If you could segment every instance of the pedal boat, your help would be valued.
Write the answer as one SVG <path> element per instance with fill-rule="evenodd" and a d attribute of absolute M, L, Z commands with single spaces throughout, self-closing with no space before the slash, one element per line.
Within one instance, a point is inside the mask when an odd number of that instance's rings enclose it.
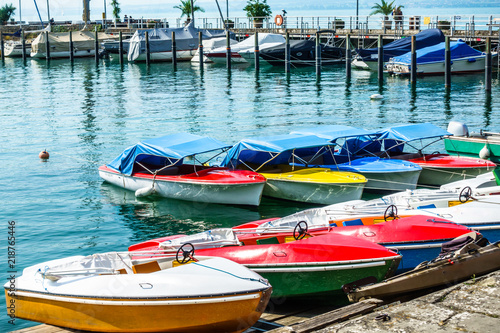
<path fill-rule="evenodd" d="M 359 286 L 360 282 L 345 286 L 345 292 L 348 293 L 348 297 L 351 302 L 356 302 L 366 298 L 376 298 L 386 300 L 391 300 L 400 296 L 442 286 L 447 286 L 500 269 L 500 242 L 489 244 L 485 243 L 483 239 L 478 241 L 470 241 L 456 250 L 448 253 L 443 253 L 433 260 L 428 262 L 424 262 L 413 270 L 393 277 L 378 283 L 363 286 Z M 467 239 L 467 234 L 452 242 L 456 243 L 461 240 Z"/>
<path fill-rule="evenodd" d="M 302 161 L 296 153 L 301 150 L 306 150 L 312 147 L 330 145 L 328 140 L 314 136 L 308 136 L 290 134 L 266 137 L 252 138 L 242 140 L 229 150 L 221 165 L 233 169 L 243 169 L 258 172 L 265 177 L 267 181 L 262 195 L 280 199 L 317 204 L 331 204 L 349 200 L 359 199 L 367 182 L 365 177 L 356 173 L 344 171 L 333 171 L 328 168 L 308 168 L 293 165 L 295 159 Z"/>
<path fill-rule="evenodd" d="M 401 159 L 415 163 L 421 166 L 422 170 L 418 182 L 419 185 L 439 186 L 451 182 L 472 178 L 495 169 L 496 164 L 490 161 L 477 158 L 453 156 L 436 151 L 431 154 L 421 152 L 427 147 L 439 141 L 443 142 L 445 137 L 451 135 L 449 132 L 429 123 L 428 123 L 395 126 L 379 131 L 379 136 L 377 140 L 383 145 L 385 150 L 380 153 L 381 157 L 396 159 Z M 404 152 L 405 146 L 411 147 L 412 151 Z M 423 143 L 416 146 L 416 142 Z"/>
<path fill-rule="evenodd" d="M 231 146 L 214 139 L 186 133 L 178 133 L 140 142 L 126 149 L 123 153 L 110 163 L 99 168 L 99 174 L 105 181 L 129 190 L 135 191 L 136 196 L 154 195 L 174 199 L 211 203 L 259 206 L 263 189 L 266 182 L 265 178 L 257 173 L 245 170 L 231 170 L 227 168 L 205 166 L 206 162 L 198 161 L 198 155 L 207 159 L 206 153 L 223 152 Z M 211 160 L 214 155 L 208 154 Z"/>
<path fill-rule="evenodd" d="M 268 280 L 273 287 L 272 298 L 313 299 L 321 302 L 346 303 L 341 289 L 341 285 L 372 275 L 377 281 L 393 275 L 400 261 L 401 256 L 373 242 L 342 235 L 324 235 L 300 240 L 290 239 L 286 240 L 264 236 L 253 245 L 246 245 L 240 241 L 231 228 L 211 230 L 193 235 L 176 235 L 155 239 L 130 246 L 129 251 L 136 257 L 161 256 L 188 252 L 193 254 L 194 259 L 197 255 L 221 257 L 232 260 L 247 267 Z"/>
<path fill-rule="evenodd" d="M 15 290 L 9 289 L 11 281 L 4 285 L 7 305 L 15 303 L 15 317 L 77 330 L 105 332 L 241 332 L 252 326 L 260 317 L 268 302 L 272 288 L 262 277 L 246 268 L 227 259 L 198 257 L 199 262 L 180 265 L 173 257 L 151 258 L 144 260 L 134 260 L 126 253 L 106 253 L 87 256 L 76 256 L 42 263 L 24 269 L 23 274 L 15 279 Z"/>
<path fill-rule="evenodd" d="M 298 234 L 307 237 L 315 237 L 326 234 L 331 234 L 349 236 L 376 243 L 402 255 L 402 259 L 397 270 L 397 274 L 414 268 L 423 261 L 433 259 L 439 254 L 442 244 L 464 234 L 470 233 L 471 229 L 444 219 L 432 218 L 428 216 L 418 215 L 394 220 L 390 219 L 376 224 L 364 225 L 361 219 L 348 219 L 344 221 L 333 222 L 326 220 L 320 221 L 309 216 L 296 214 L 280 219 L 268 219 L 240 225 L 233 228 L 240 241 L 246 244 L 254 244 L 263 237 L 277 237 L 281 242 Z"/>

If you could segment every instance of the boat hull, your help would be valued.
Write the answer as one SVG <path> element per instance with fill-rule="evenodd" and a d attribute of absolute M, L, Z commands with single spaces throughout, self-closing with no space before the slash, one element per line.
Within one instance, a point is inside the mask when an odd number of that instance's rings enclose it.
<path fill-rule="evenodd" d="M 5 43 L 4 46 L 4 53 L 5 57 L 22 57 L 22 44 L 19 42 L 16 42 L 12 43 Z M 31 52 L 31 45 L 29 44 L 25 44 L 25 53 L 27 57 L 29 57 Z"/>
<path fill-rule="evenodd" d="M 262 291 L 254 293 L 217 297 L 190 299 L 146 299 L 104 299 L 78 298 L 61 295 L 52 295 L 18 290 L 15 296 L 10 294 L 5 290 L 7 304 L 15 304 L 15 317 L 57 326 L 87 331 L 108 332 L 190 332 L 243 331 L 257 321 L 265 308 L 260 305 L 262 299 L 269 298 L 272 290 Z"/>
<path fill-rule="evenodd" d="M 167 51 L 163 52 L 154 52 L 150 53 L 150 61 L 171 61 L 173 55 L 172 51 Z M 193 57 L 197 50 L 198 49 L 191 49 L 187 50 L 176 50 L 176 57 L 177 61 L 190 61 Z M 132 60 L 137 62 L 146 61 L 146 53 L 141 53 L 137 58 Z"/>
<path fill-rule="evenodd" d="M 337 203 L 348 200 L 353 200 L 361 198 L 366 181 L 364 177 L 354 173 L 346 172 L 337 172 L 324 168 L 306 168 L 300 170 L 282 173 L 261 173 L 267 180 L 266 184 L 263 191 L 263 195 L 280 199 L 319 204 L 330 204 Z"/>
<path fill-rule="evenodd" d="M 448 153 L 455 155 L 467 156 L 469 157 L 480 158 L 480 153 L 482 149 L 486 146 L 489 152 L 489 160 L 496 163 L 500 163 L 500 140 L 482 138 L 480 137 L 459 137 L 451 136 L 444 139 L 445 148 Z"/>
<path fill-rule="evenodd" d="M 458 59 L 453 59 L 451 67 L 451 74 L 468 73 L 481 72 L 485 70 L 485 56 L 480 57 L 470 57 Z M 443 62 L 434 62 L 430 63 L 425 63 L 417 64 L 417 75 L 444 75 L 445 66 Z M 411 66 L 410 64 L 395 62 L 388 62 L 386 66 L 389 73 L 405 75 L 409 75 Z"/>
<path fill-rule="evenodd" d="M 444 260 L 414 270 L 404 274 L 373 285 L 359 288 L 348 295 L 350 301 L 355 302 L 365 298 L 374 297 L 384 299 L 388 299 L 399 296 L 404 294 L 439 286 L 453 284 L 469 279 L 474 276 L 485 274 L 500 268 L 500 248 L 498 242 L 482 248 L 477 248 L 473 244 L 466 247 L 464 253 L 458 257 L 454 257 L 449 260 Z"/>
<path fill-rule="evenodd" d="M 98 169 L 101 178 L 110 183 L 128 190 L 134 191 L 152 187 L 154 182 L 155 191 L 158 196 L 174 199 L 201 202 L 209 203 L 242 205 L 259 206 L 265 181 L 260 181 L 241 183 L 234 183 L 210 182 L 201 180 L 183 181 L 178 181 L 164 177 L 158 177 L 153 181 L 152 177 L 148 178 L 144 177 L 128 176 L 102 167 Z"/>
<path fill-rule="evenodd" d="M 75 50 L 73 54 L 74 57 L 90 57 L 95 56 L 95 49 L 89 49 L 87 50 L 83 50 L 81 51 Z M 68 58 L 71 56 L 70 55 L 69 51 L 62 51 L 60 52 L 50 52 L 50 58 Z M 37 52 L 35 53 L 33 52 L 30 54 L 31 58 L 38 59 L 45 59 L 46 57 L 46 53 L 44 52 Z"/>
<path fill-rule="evenodd" d="M 452 182 L 475 177 L 482 174 L 493 170 L 497 166 L 492 162 L 479 159 L 452 156 L 441 154 L 432 154 L 424 157 L 408 160 L 419 165 L 423 168 L 418 181 L 419 184 L 423 185 L 440 186 Z"/>

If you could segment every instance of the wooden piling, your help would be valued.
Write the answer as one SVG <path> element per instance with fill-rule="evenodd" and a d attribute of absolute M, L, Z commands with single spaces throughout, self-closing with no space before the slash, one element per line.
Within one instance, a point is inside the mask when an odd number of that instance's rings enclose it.
<path fill-rule="evenodd" d="M 255 36 L 254 42 L 255 44 L 254 48 L 254 52 L 255 70 L 258 72 L 260 68 L 260 60 L 259 55 L 260 53 L 258 36 L 258 32 L 256 32 L 254 36 Z"/>
<path fill-rule="evenodd" d="M 24 29 L 23 28 L 21 31 L 21 36 L 22 52 L 22 57 L 23 61 L 25 61 L 27 57 L 26 52 L 25 34 Z"/>
<path fill-rule="evenodd" d="M 346 79 L 350 79 L 351 77 L 351 64 L 352 58 L 350 46 L 350 33 L 346 34 Z"/>
<path fill-rule="evenodd" d="M 316 75 L 318 78 L 321 74 L 321 52 L 320 37 L 320 33 L 316 32 L 316 39 L 315 50 L 316 68 Z"/>
<path fill-rule="evenodd" d="M 203 42 L 203 38 L 202 33 L 203 32 L 199 31 L 199 57 L 200 69 L 203 70 L 204 65 L 204 61 Z"/>
<path fill-rule="evenodd" d="M 1 29 L 0 30 L 0 51 L 1 55 L 0 55 L 2 63 L 3 61 L 4 63 L 5 57 L 4 52 L 4 48 L 3 33 Z"/>
<path fill-rule="evenodd" d="M 228 69 L 231 69 L 231 54 L 230 37 L 230 33 L 228 29 L 226 32 L 226 64 Z"/>
<path fill-rule="evenodd" d="M 410 80 L 412 84 L 415 84 L 416 82 L 417 67 L 416 56 L 416 38 L 417 37 L 413 36 L 411 38 L 411 56 L 410 75 Z"/>
<path fill-rule="evenodd" d="M 150 64 L 150 48 L 149 39 L 149 35 L 148 31 L 145 31 L 145 43 L 146 61 L 146 65 L 149 66 Z"/>
<path fill-rule="evenodd" d="M 444 59 L 445 83 L 445 88 L 450 88 L 451 86 L 451 57 L 450 44 L 450 40 L 449 36 L 445 36 L 445 55 Z"/>
<path fill-rule="evenodd" d="M 285 72 L 288 73 L 290 72 L 290 66 L 291 68 L 290 61 L 290 44 L 289 33 L 287 30 L 286 35 L 285 54 Z"/>
<path fill-rule="evenodd" d="M 95 29 L 95 58 L 96 64 L 99 64 L 99 46 L 98 35 L 97 26 Z"/>
<path fill-rule="evenodd" d="M 491 46 L 491 42 L 490 37 L 486 37 L 486 47 L 485 68 L 485 90 L 489 92 L 491 91 L 492 81 L 492 61 Z"/>
<path fill-rule="evenodd" d="M 379 35 L 378 38 L 378 80 L 379 84 L 383 82 L 384 61 L 383 41 L 382 35 Z"/>
<path fill-rule="evenodd" d="M 46 50 L 46 60 L 50 60 L 50 46 L 49 37 L 49 33 L 47 30 L 45 33 L 46 40 L 45 44 Z"/>
<path fill-rule="evenodd" d="M 70 31 L 69 34 L 69 54 L 70 62 L 73 62 L 74 60 L 74 47 L 72 37 L 72 31 Z"/>
<path fill-rule="evenodd" d="M 123 40 L 122 31 L 120 31 L 119 34 L 119 51 L 118 49 L 119 55 L 119 62 L 121 66 L 123 63 Z"/>
<path fill-rule="evenodd" d="M 176 46 L 175 31 L 172 31 L 172 62 L 174 69 L 177 67 L 177 63 Z"/>

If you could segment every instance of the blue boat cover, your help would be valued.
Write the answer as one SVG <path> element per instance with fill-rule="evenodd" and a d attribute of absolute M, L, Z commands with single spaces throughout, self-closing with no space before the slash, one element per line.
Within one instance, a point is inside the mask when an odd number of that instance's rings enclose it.
<path fill-rule="evenodd" d="M 284 163 L 288 164 L 288 161 L 294 151 L 297 150 L 327 146 L 331 145 L 328 139 L 318 137 L 314 135 L 286 134 L 273 136 L 243 139 L 230 149 L 220 166 L 226 166 L 235 167 L 242 162 L 249 163 L 262 164 L 274 156 L 271 164 L 280 164 Z"/>
<path fill-rule="evenodd" d="M 380 130 L 378 132 L 380 135 L 378 139 L 381 140 L 390 139 L 400 141 L 408 142 L 416 140 L 434 138 L 450 135 L 452 134 L 439 127 L 429 123 L 422 123 L 420 124 L 411 124 L 395 126 Z"/>
<path fill-rule="evenodd" d="M 445 58 L 445 42 L 435 45 L 431 46 L 421 49 L 417 50 L 416 54 L 417 60 L 417 64 L 429 63 L 438 62 L 444 62 Z M 464 42 L 460 40 L 456 42 L 450 42 L 450 48 L 451 60 L 458 59 L 466 57 L 481 57 L 485 55 L 481 52 L 474 49 Z M 411 64 L 411 51 L 409 52 L 397 57 L 394 57 L 394 62 L 404 63 L 407 64 Z"/>
<path fill-rule="evenodd" d="M 185 157 L 221 149 L 225 149 L 232 146 L 212 138 L 200 136 L 188 133 L 178 133 L 142 141 L 128 148 L 108 165 L 108 167 L 126 175 L 131 175 L 133 171 L 134 163 L 144 161 L 147 163 L 165 166 L 166 160 L 175 161 L 179 161 Z"/>
<path fill-rule="evenodd" d="M 331 142 L 335 142 L 338 138 L 357 137 L 377 134 L 377 131 L 369 131 L 362 129 L 350 126 L 344 125 L 322 125 L 314 127 L 296 130 L 291 132 L 291 134 L 313 135 L 330 140 Z"/>
<path fill-rule="evenodd" d="M 423 48 L 440 43 L 445 41 L 445 37 L 440 29 L 426 29 L 415 35 L 416 40 L 416 44 L 417 50 Z M 406 53 L 411 51 L 411 38 L 403 38 L 398 40 L 394 41 L 383 46 L 384 58 L 384 62 L 388 62 L 390 58 L 402 55 Z M 356 49 L 357 54 L 363 58 L 363 60 L 370 60 L 371 56 L 378 54 L 378 48 L 370 48 L 368 49 Z"/>

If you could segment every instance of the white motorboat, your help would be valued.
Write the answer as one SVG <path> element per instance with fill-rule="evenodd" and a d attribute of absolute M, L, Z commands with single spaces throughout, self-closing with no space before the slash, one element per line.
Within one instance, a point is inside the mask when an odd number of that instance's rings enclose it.
<path fill-rule="evenodd" d="M 22 55 L 22 43 L 19 41 L 9 41 L 4 43 L 4 53 L 5 57 L 21 57 Z M 29 57 L 31 52 L 31 43 L 27 42 L 25 44 L 25 53 L 27 57 Z"/>

